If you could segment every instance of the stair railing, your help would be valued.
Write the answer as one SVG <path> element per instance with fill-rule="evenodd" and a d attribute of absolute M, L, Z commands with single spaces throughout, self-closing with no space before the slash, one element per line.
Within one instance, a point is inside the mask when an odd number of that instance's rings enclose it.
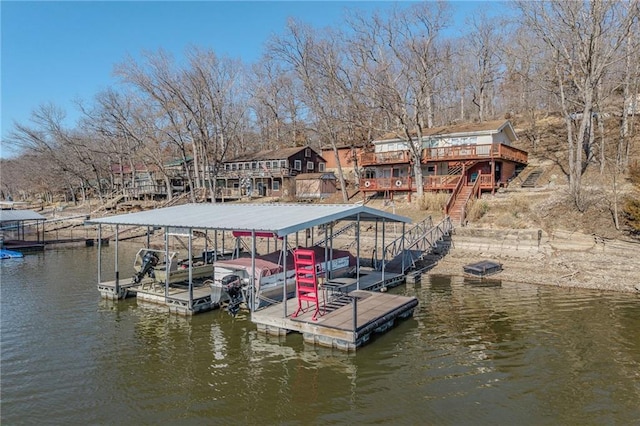
<path fill-rule="evenodd" d="M 445 215 L 449 215 L 452 208 L 456 200 L 457 196 L 461 189 L 463 185 L 463 183 L 466 179 L 466 172 L 463 168 L 463 172 L 458 181 L 445 207 Z"/>
<path fill-rule="evenodd" d="M 461 223 L 463 223 L 466 218 L 466 208 L 469 201 L 472 197 L 477 198 L 479 194 L 480 190 L 481 172 L 479 172 L 477 177 L 471 190 L 464 201 L 461 211 Z"/>
<path fill-rule="evenodd" d="M 412 242 L 406 242 L 404 246 L 397 250 L 397 244 L 392 243 L 385 247 L 383 255 L 382 265 L 387 263 L 399 254 L 402 254 L 402 274 L 411 267 L 415 265 L 414 252 L 420 252 L 418 258 L 422 258 L 426 254 L 432 251 L 439 241 L 445 236 L 450 234 L 453 228 L 453 224 L 449 216 L 445 216 L 440 223 L 434 226 L 430 225 L 428 229 L 422 228 L 423 232 L 415 237 Z"/>
<path fill-rule="evenodd" d="M 418 241 L 433 228 L 433 222 L 431 216 L 429 216 L 423 220 L 384 247 L 382 251 L 382 263 L 387 262 L 406 250 L 407 247 L 414 245 L 416 241 Z"/>

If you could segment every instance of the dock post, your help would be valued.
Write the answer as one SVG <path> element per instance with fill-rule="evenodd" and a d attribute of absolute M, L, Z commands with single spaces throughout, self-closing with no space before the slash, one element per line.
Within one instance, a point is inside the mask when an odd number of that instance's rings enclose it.
<path fill-rule="evenodd" d="M 357 216 L 356 239 L 357 250 L 356 265 L 356 289 L 360 291 L 360 213 L 358 213 Z"/>
<path fill-rule="evenodd" d="M 119 282 L 118 256 L 118 245 L 119 237 L 118 239 L 119 231 L 119 225 L 116 225 L 115 238 L 115 286 L 116 298 L 119 298 L 120 293 Z"/>
<path fill-rule="evenodd" d="M 283 238 L 283 267 L 284 273 L 283 296 L 283 318 L 287 318 L 287 259 L 288 251 L 287 246 L 288 248 L 287 234 Z M 296 248 L 298 247 L 297 242 L 297 232 L 296 235 Z"/>
<path fill-rule="evenodd" d="M 353 296 L 352 297 L 352 302 L 353 310 L 352 308 L 353 318 L 353 325 L 354 335 L 357 331 L 357 297 Z"/>
<path fill-rule="evenodd" d="M 189 227 L 188 246 L 188 256 L 189 262 L 188 260 L 189 271 L 188 275 L 189 285 L 189 298 L 188 307 L 190 311 L 193 311 L 193 266 L 192 243 L 192 239 L 193 229 Z M 167 275 L 170 273 L 167 271 Z"/>
<path fill-rule="evenodd" d="M 98 257 L 97 261 L 98 265 L 98 281 L 99 285 L 102 281 L 101 280 L 101 259 L 102 239 L 102 224 L 98 224 Z"/>

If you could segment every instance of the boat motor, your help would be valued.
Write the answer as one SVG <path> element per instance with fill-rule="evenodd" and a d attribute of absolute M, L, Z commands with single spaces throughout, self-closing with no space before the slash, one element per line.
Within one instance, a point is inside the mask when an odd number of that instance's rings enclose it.
<path fill-rule="evenodd" d="M 158 256 L 152 251 L 147 251 L 142 259 L 142 264 L 139 272 L 135 274 L 132 281 L 136 284 L 140 283 L 143 277 L 148 274 L 149 277 L 152 277 L 154 267 L 158 264 L 159 260 Z"/>
<path fill-rule="evenodd" d="M 221 282 L 223 289 L 227 294 L 229 298 L 229 303 L 227 307 L 227 311 L 232 315 L 236 315 L 240 308 L 240 304 L 241 304 L 243 300 L 242 291 L 242 279 L 237 275 L 230 274 L 222 278 Z"/>

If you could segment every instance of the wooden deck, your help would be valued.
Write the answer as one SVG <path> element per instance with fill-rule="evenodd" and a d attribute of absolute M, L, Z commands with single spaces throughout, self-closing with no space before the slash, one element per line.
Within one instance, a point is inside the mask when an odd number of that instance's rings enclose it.
<path fill-rule="evenodd" d="M 217 304 L 213 303 L 211 297 L 211 288 L 207 285 L 193 287 L 191 308 L 189 305 L 189 289 L 185 286 L 170 286 L 166 298 L 164 286 L 154 285 L 151 279 L 145 277 L 140 284 L 132 284 L 130 279 L 120 281 L 117 293 L 116 288 L 115 281 L 102 282 L 98 284 L 98 288 L 103 298 L 114 300 L 135 296 L 138 301 L 147 302 L 166 307 L 169 312 L 185 315 L 190 315 L 211 310 L 217 307 Z"/>
<path fill-rule="evenodd" d="M 401 319 L 410 317 L 418 303 L 416 298 L 369 291 L 357 290 L 344 295 L 331 294 L 327 291 L 322 292 L 320 307 L 321 314 L 314 322 L 313 317 L 314 309 L 310 309 L 296 318 L 291 318 L 298 306 L 298 299 L 291 299 L 287 301 L 286 317 L 282 303 L 277 304 L 252 313 L 252 321 L 256 324 L 259 331 L 269 334 L 282 335 L 292 331 L 301 332 L 306 342 L 348 351 L 355 350 L 369 341 L 374 334 L 385 332 L 390 329 Z"/>

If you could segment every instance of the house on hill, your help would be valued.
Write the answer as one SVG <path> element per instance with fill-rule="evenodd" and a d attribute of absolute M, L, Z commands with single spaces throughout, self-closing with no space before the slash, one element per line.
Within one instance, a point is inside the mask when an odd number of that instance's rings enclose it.
<path fill-rule="evenodd" d="M 391 198 L 396 194 L 403 193 L 410 197 L 417 187 L 414 175 L 413 160 L 409 144 L 419 144 L 422 154 L 420 160 L 423 178 L 423 187 L 425 191 L 447 191 L 452 193 L 450 202 L 455 203 L 458 198 L 469 198 L 483 191 L 493 191 L 506 184 L 528 163 L 528 153 L 513 146 L 517 140 L 517 136 L 510 122 L 503 120 L 433 128 L 425 130 L 421 140 L 414 139 L 410 141 L 392 135 L 373 141 L 369 151 L 362 154 L 359 160 L 364 172 L 359 187 L 365 193 L 383 193 Z"/>
<path fill-rule="evenodd" d="M 326 162 L 324 158 L 309 146 L 305 146 L 266 151 L 262 151 L 241 156 L 225 161 L 217 176 L 218 188 L 218 193 L 220 197 L 236 198 L 245 196 L 256 197 L 271 196 L 275 197 L 286 196 L 294 196 L 296 188 L 295 176 L 306 173 L 322 173 L 326 171 Z"/>
<path fill-rule="evenodd" d="M 462 176 L 467 183 L 481 177 L 481 190 L 494 190 L 506 184 L 516 173 L 516 169 L 527 165 L 527 153 L 513 146 L 517 138 L 510 121 L 493 121 L 481 123 L 426 129 L 420 142 L 414 140 L 410 143 L 420 143 L 422 152 L 423 187 L 427 190 L 451 190 Z M 411 192 L 416 190 L 416 183 L 413 178 L 413 160 L 410 153 L 408 141 L 391 136 L 373 142 L 370 152 L 362 153 L 360 161 L 364 170 L 361 188 L 364 192 Z"/>

